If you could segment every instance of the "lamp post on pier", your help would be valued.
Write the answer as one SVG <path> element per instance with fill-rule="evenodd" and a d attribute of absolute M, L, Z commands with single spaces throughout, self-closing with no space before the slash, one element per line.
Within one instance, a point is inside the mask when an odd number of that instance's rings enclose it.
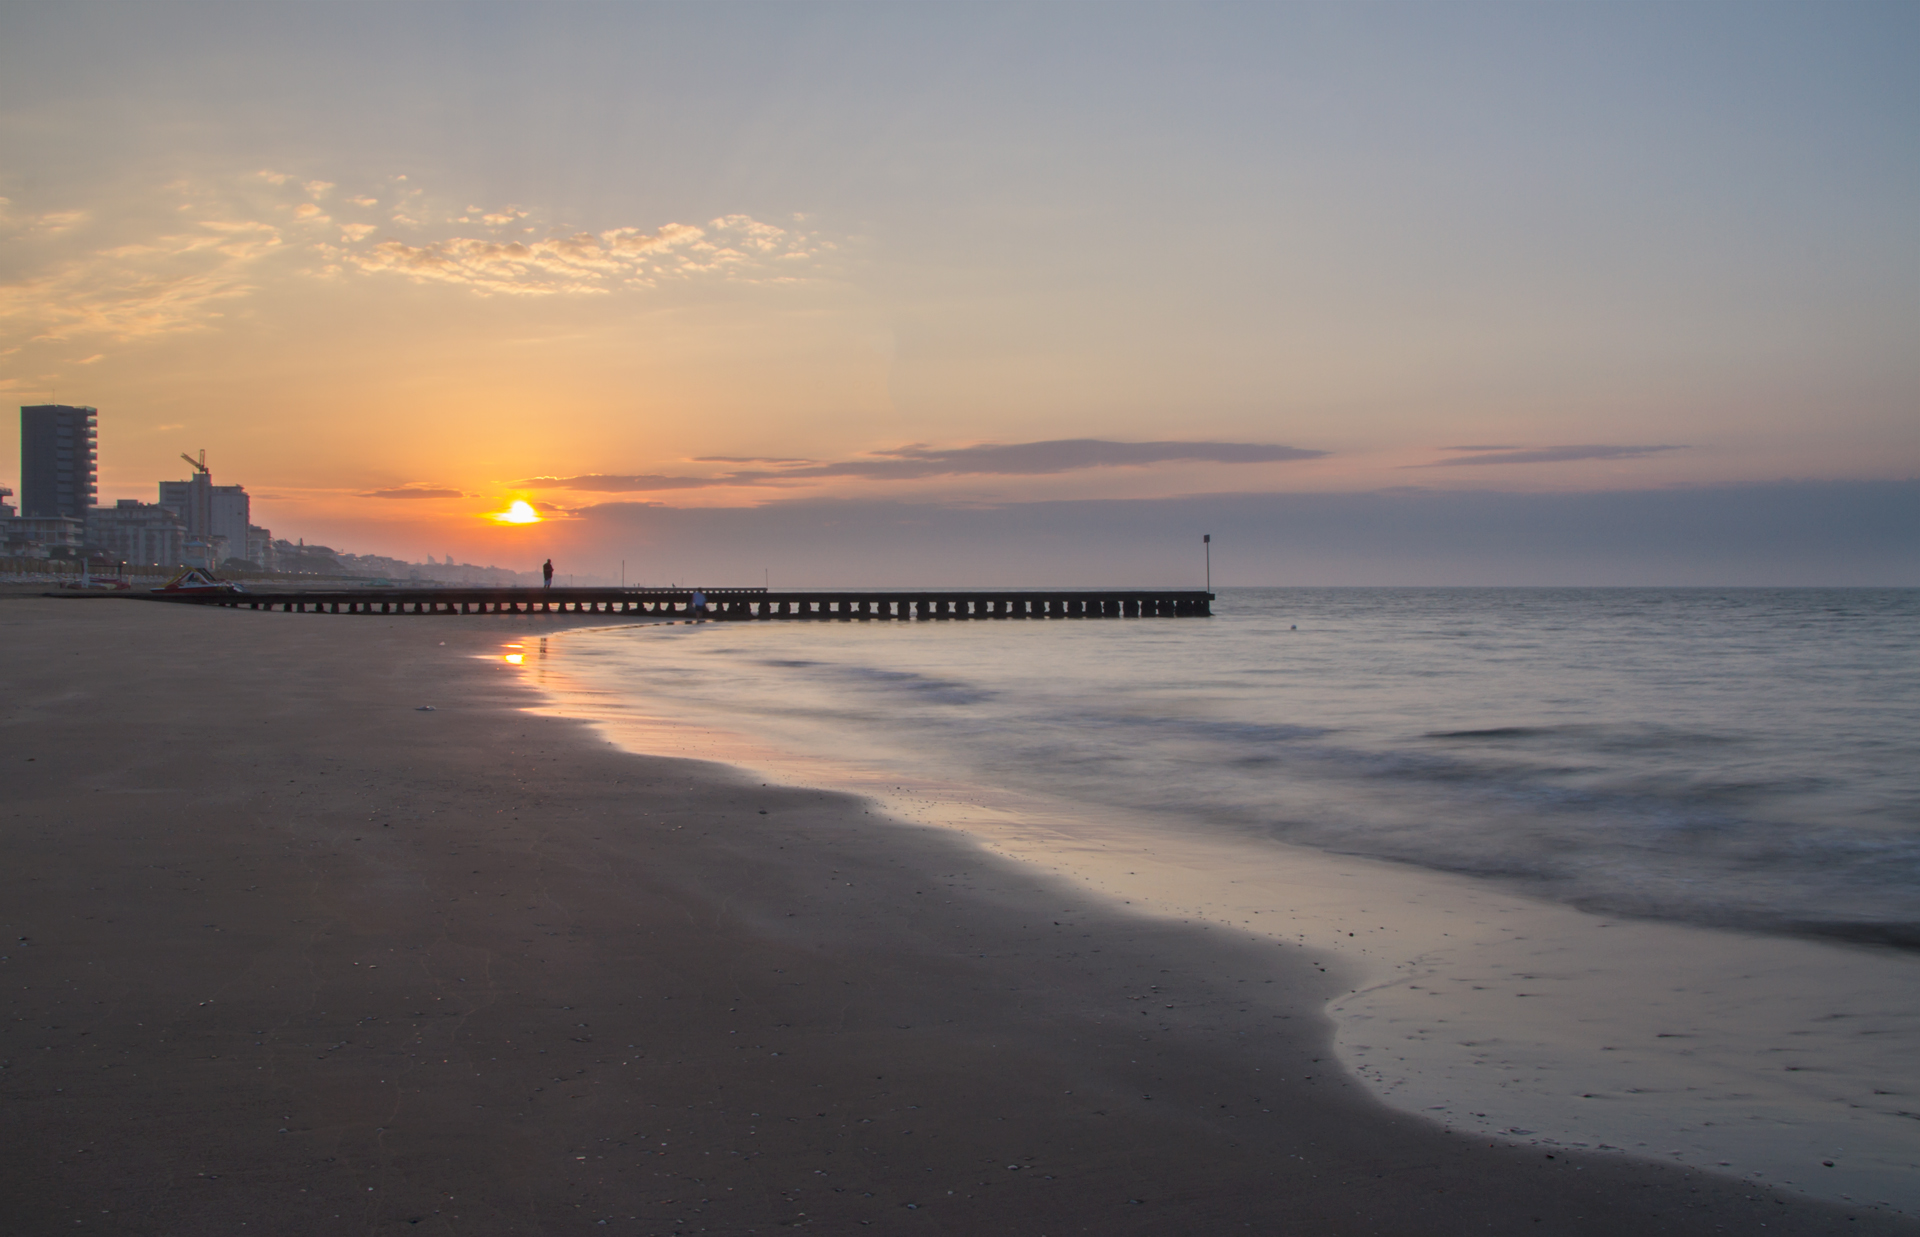
<path fill-rule="evenodd" d="M 1203 537 L 1203 543 L 1206 559 L 1206 590 L 1211 593 L 1210 547 L 1211 535 L 1206 533 Z"/>

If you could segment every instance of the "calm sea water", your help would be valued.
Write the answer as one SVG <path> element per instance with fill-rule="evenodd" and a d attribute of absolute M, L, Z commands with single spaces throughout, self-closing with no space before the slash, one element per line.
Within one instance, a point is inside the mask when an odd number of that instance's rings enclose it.
<path fill-rule="evenodd" d="M 738 729 L 806 755 L 856 754 L 905 775 L 1044 793 L 1086 806 L 1155 813 L 1189 827 L 1474 875 L 1593 911 L 1920 948 L 1920 590 L 1290 589 L 1222 591 L 1214 620 L 1144 620 L 708 624 L 599 633 L 570 647 L 599 684 L 673 714 Z"/>

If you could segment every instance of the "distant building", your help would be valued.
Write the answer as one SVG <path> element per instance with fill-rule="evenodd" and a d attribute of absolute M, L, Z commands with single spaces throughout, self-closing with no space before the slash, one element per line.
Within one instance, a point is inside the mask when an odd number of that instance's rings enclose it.
<path fill-rule="evenodd" d="M 87 543 L 107 559 L 142 566 L 156 565 L 173 566 L 185 562 L 186 522 L 173 509 L 123 498 L 114 507 L 95 507 L 87 522 Z"/>
<path fill-rule="evenodd" d="M 283 573 L 337 576 L 345 574 L 345 570 L 335 551 L 326 546 L 306 544 L 303 539 L 296 543 L 282 539 L 274 542 L 275 570 Z"/>
<path fill-rule="evenodd" d="M 176 512 L 185 522 L 189 542 L 186 562 L 215 569 L 228 557 L 245 554 L 249 543 L 250 500 L 242 485 L 216 486 L 212 484 L 211 473 L 202 462 L 188 481 L 159 482 L 159 504 Z"/>
<path fill-rule="evenodd" d="M 0 528 L 0 535 L 6 538 L 5 552 L 8 556 L 36 558 L 73 558 L 78 556 L 84 544 L 86 524 L 81 520 L 63 516 L 47 517 L 33 517 L 21 516 L 4 521 Z"/>
<path fill-rule="evenodd" d="M 24 517 L 85 519 L 97 492 L 97 410 L 91 407 L 55 405 L 21 406 L 21 513 Z"/>
<path fill-rule="evenodd" d="M 13 491 L 8 487 L 0 486 L 0 521 L 12 520 L 17 514 L 15 507 L 4 500 L 13 495 Z"/>
<path fill-rule="evenodd" d="M 277 557 L 270 529 L 250 525 L 247 531 L 247 540 L 244 558 L 261 571 L 277 571 Z"/>

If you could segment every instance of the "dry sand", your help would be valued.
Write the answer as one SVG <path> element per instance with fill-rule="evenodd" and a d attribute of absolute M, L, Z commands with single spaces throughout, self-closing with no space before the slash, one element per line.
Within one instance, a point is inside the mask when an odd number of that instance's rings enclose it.
<path fill-rule="evenodd" d="M 105 598 L 0 600 L 5 675 L 1 881 L 5 1232 L 155 1233 L 748 1233 L 803 1226 L 830 1233 L 1046 1234 L 1195 1233 L 1915 1233 L 1920 1226 L 1659 1164 L 1487 1143 L 1382 1108 L 1334 1060 L 1323 1005 L 1343 987 L 1338 963 L 1091 906 L 1085 893 L 947 833 L 890 822 L 850 796 L 762 786 L 722 766 L 625 754 L 581 724 L 525 711 L 539 701 L 474 655 L 567 619 L 283 615 L 199 610 Z"/>

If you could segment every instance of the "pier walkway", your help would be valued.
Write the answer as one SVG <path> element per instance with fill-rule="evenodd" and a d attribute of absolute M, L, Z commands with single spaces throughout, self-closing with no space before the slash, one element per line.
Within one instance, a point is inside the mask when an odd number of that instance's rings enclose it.
<path fill-rule="evenodd" d="M 694 609 L 694 590 L 595 588 L 379 588 L 249 593 L 191 592 L 133 594 L 143 600 L 296 613 L 365 614 L 599 614 L 717 620 L 889 620 L 894 621 L 1209 616 L 1214 595 L 1208 591 L 1138 590 L 953 591 L 949 592 L 704 590 L 705 608 Z"/>

